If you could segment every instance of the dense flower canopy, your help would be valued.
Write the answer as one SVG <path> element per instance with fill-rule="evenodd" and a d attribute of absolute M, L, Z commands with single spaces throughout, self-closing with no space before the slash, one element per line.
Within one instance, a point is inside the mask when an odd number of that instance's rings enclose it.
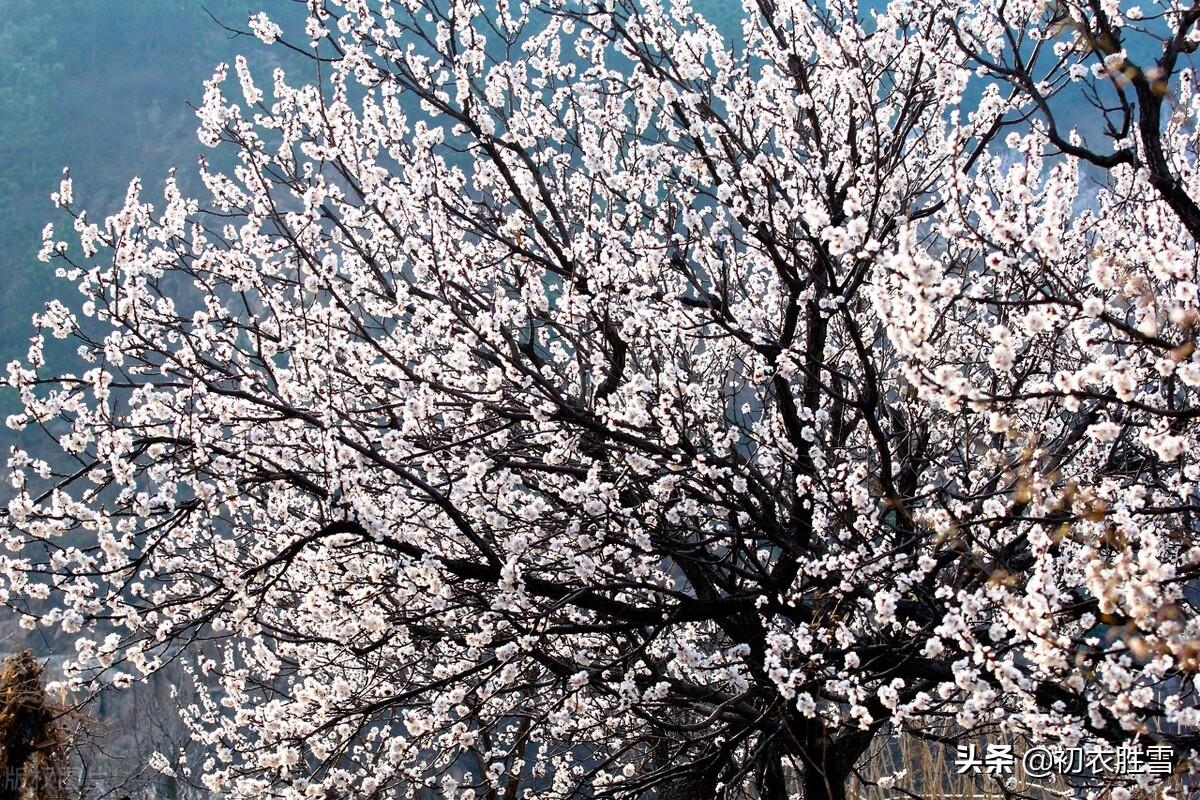
<path fill-rule="evenodd" d="M 1104 3 L 897 1 L 876 10 L 836 2 L 748 1 L 734 38 L 679 2 L 310 1 L 303 35 L 288 17 L 250 16 L 254 36 L 313 56 L 307 84 L 277 68 L 269 88 L 243 59 L 218 68 L 198 109 L 201 142 L 219 154 L 199 166 L 205 193 L 187 198 L 171 178 L 154 204 L 134 180 L 121 211 L 98 223 L 74 207 L 69 177 L 55 199 L 76 221 L 71 245 L 47 228 L 43 256 L 80 289 L 80 303 L 49 302 L 26 361 L 7 370 L 25 405 L 10 426 L 43 426 L 58 446 L 52 459 L 14 451 L 0 595 L 33 626 L 59 627 L 76 641 L 73 685 L 126 684 L 178 658 L 208 692 L 182 715 L 211 756 L 192 777 L 236 797 L 414 796 L 425 786 L 444 798 L 687 797 L 841 797 L 850 770 L 882 730 L 998 731 L 1053 743 L 1148 741 L 1169 746 L 1182 766 L 1198 759 L 1200 627 L 1195 611 L 1199 359 L 1197 105 L 1190 65 L 1200 10 L 1165 1 L 1140 10 Z M 74 340 L 88 369 L 68 375 L 46 355 L 45 337 Z M 1062 115 L 1089 98 L 1104 110 L 1074 131 Z"/>

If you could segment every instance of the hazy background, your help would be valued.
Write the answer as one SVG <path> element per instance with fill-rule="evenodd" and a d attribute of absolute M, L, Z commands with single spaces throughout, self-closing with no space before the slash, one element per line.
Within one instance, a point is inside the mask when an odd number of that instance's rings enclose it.
<path fill-rule="evenodd" d="M 184 185 L 190 183 L 197 155 L 203 150 L 195 138 L 196 119 L 188 103 L 196 103 L 215 65 L 239 52 L 250 56 L 263 47 L 250 37 L 231 38 L 204 11 L 243 28 L 248 11 L 273 6 L 280 12 L 304 14 L 302 6 L 283 0 L 8 0 L 0 1 L 0 126 L 0 366 L 24 355 L 32 328 L 29 320 L 47 298 L 71 288 L 53 277 L 53 267 L 36 261 L 42 227 L 57 216 L 47 197 L 56 190 L 62 167 L 71 166 L 77 204 L 97 220 L 117 209 L 132 176 L 142 176 L 148 199 L 155 198 L 169 167 L 178 166 Z M 6 392 L 0 399 L 0 411 L 11 414 L 13 397 Z M 6 451 L 10 434 L 5 428 L 0 440 Z"/>

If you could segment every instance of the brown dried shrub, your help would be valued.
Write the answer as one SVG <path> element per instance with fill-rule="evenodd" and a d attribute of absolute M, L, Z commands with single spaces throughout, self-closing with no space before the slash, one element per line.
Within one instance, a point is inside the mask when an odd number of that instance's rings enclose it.
<path fill-rule="evenodd" d="M 65 800 L 67 779 L 67 747 L 60 720 L 67 710 L 49 700 L 42 684 L 42 667 L 27 649 L 0 662 L 0 800 Z"/>

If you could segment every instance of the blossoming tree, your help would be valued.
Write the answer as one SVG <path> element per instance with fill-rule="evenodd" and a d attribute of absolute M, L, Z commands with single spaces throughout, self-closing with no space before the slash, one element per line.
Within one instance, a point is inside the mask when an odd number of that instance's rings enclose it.
<path fill-rule="evenodd" d="M 43 427 L 56 443 L 54 458 L 13 451 L 1 597 L 32 626 L 57 626 L 75 639 L 74 685 L 123 684 L 179 659 L 206 693 L 180 713 L 211 755 L 191 775 L 234 797 L 466 797 L 836 798 L 880 731 L 992 731 L 1054 743 L 1139 741 L 1169 747 L 1181 769 L 1195 762 L 1200 623 L 1195 616 L 1197 475 L 1197 104 L 1186 60 L 1197 42 L 1197 7 L 1166 0 L 1143 12 L 1107 3 L 896 1 L 882 9 L 782 0 L 748 1 L 733 40 L 680 2 L 312 1 L 298 41 L 265 14 L 249 19 L 255 36 L 311 55 L 315 78 L 298 85 L 279 69 L 266 91 L 243 59 L 216 72 L 198 109 L 201 142 L 231 157 L 229 170 L 200 161 L 203 197 L 186 197 L 171 177 L 157 206 L 133 182 L 121 211 L 98 223 L 74 206 L 68 178 L 55 199 L 76 221 L 71 245 L 47 229 L 43 256 L 80 289 L 80 303 L 48 302 L 26 360 L 7 369 L 25 409 L 9 425 Z M 45 362 L 44 337 L 73 339 L 88 368 L 74 375 Z M 1069 130 L 1062 114 L 1090 98 L 1108 129 Z M 1135 64 L 1125 39 L 1149 42 L 1153 66 Z"/>

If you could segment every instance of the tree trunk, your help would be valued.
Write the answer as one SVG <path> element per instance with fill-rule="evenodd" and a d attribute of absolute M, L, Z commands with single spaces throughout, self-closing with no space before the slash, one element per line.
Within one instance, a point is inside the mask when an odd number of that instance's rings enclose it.
<path fill-rule="evenodd" d="M 804 800 L 847 800 L 847 786 L 854 765 L 870 745 L 875 731 L 856 731 L 835 739 L 820 737 L 809 740 L 809 745 L 801 754 L 804 767 Z"/>
<path fill-rule="evenodd" d="M 814 766 L 809 766 L 805 771 L 804 794 L 804 800 L 847 800 L 846 786 L 849 776 L 849 770 L 839 772 L 829 769 L 822 771 Z"/>

